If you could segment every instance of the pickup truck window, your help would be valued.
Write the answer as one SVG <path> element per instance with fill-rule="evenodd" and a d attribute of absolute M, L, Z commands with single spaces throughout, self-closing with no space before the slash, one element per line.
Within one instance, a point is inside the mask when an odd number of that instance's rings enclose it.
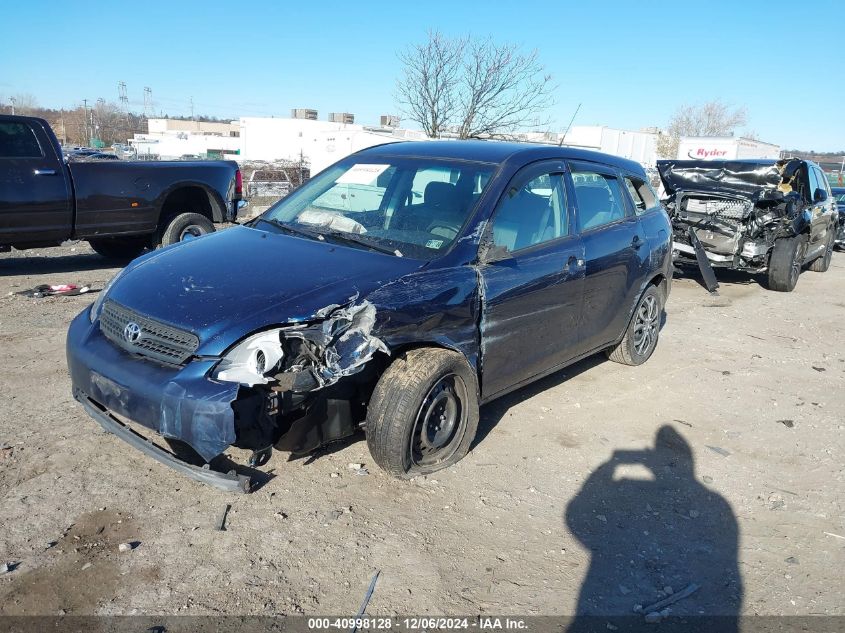
<path fill-rule="evenodd" d="M 42 158 L 43 154 L 37 139 L 33 131 L 30 126 L 23 123 L 15 122 L 0 122 L 0 158 Z"/>

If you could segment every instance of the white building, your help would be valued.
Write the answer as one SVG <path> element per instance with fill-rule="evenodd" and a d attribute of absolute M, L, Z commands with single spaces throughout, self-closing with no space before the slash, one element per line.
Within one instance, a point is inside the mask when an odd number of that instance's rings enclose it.
<path fill-rule="evenodd" d="M 781 148 L 776 145 L 742 137 L 681 137 L 678 148 L 677 159 L 713 160 L 762 159 L 779 159 Z"/>
<path fill-rule="evenodd" d="M 297 118 L 243 117 L 230 123 L 200 123 L 192 121 L 150 119 L 148 134 L 137 134 L 129 141 L 139 155 L 152 155 L 164 159 L 176 159 L 187 156 L 220 157 L 244 161 L 309 160 L 312 175 L 353 152 L 376 145 L 404 140 L 422 140 L 426 138 L 422 132 L 384 127 L 368 127 L 361 125 Z"/>
<path fill-rule="evenodd" d="M 657 159 L 657 131 L 632 131 L 613 128 L 605 126 L 573 126 L 566 134 L 563 142 L 564 146 L 593 150 L 633 160 L 645 166 L 653 166 Z"/>

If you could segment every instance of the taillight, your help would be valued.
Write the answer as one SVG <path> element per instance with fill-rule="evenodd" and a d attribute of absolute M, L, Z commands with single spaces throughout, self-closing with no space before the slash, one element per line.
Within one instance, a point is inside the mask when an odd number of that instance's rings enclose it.
<path fill-rule="evenodd" d="M 243 190 L 243 183 L 241 171 L 236 169 L 235 184 L 235 192 L 237 196 L 242 196 Z"/>

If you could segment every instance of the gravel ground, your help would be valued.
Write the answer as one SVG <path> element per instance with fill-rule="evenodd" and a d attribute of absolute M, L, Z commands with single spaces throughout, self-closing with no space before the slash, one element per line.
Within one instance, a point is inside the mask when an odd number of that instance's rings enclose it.
<path fill-rule="evenodd" d="M 746 276 L 732 275 L 717 298 L 709 296 L 693 278 L 676 278 L 659 347 L 649 363 L 634 369 L 593 357 L 483 408 L 478 442 L 466 459 L 446 471 L 408 482 L 394 481 L 377 470 L 360 439 L 294 462 L 278 452 L 267 466 L 275 476 L 252 495 L 230 495 L 182 478 L 103 432 L 72 399 L 63 355 L 67 322 L 91 301 L 89 296 L 31 299 L 13 294 L 42 283 L 82 283 L 100 287 L 116 270 L 82 244 L 0 256 L 0 472 L 0 560 L 12 569 L 0 575 L 0 614 L 355 614 L 375 570 L 382 571 L 368 614 L 524 614 L 627 613 L 695 583 L 700 589 L 671 607 L 673 614 L 845 614 L 841 571 L 845 563 L 842 450 L 845 425 L 845 254 L 836 254 L 828 274 L 803 273 L 795 293 L 771 293 Z M 370 474 L 360 476 L 347 466 L 363 462 Z M 229 503 L 225 532 L 216 528 Z M 133 543 L 131 551 L 119 552 L 120 543 Z"/>

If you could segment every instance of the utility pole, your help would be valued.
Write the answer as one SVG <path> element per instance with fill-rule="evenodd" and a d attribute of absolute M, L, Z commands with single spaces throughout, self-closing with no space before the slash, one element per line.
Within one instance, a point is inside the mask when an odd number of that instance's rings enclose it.
<path fill-rule="evenodd" d="M 144 87 L 144 113 L 147 118 L 150 118 L 153 114 L 153 106 L 151 92 L 151 87 Z"/>
<path fill-rule="evenodd" d="M 15 110 L 16 98 L 14 97 L 10 97 L 11 110 L 11 114 L 13 115 L 15 114 Z"/>
<path fill-rule="evenodd" d="M 89 129 L 88 114 L 87 103 L 87 99 L 83 99 L 84 115 L 84 121 L 85 143 L 87 146 L 90 142 Z"/>
<path fill-rule="evenodd" d="M 118 82 L 118 86 L 119 102 L 122 108 L 125 109 L 128 103 L 128 99 L 126 89 L 126 83 L 123 81 Z"/>

